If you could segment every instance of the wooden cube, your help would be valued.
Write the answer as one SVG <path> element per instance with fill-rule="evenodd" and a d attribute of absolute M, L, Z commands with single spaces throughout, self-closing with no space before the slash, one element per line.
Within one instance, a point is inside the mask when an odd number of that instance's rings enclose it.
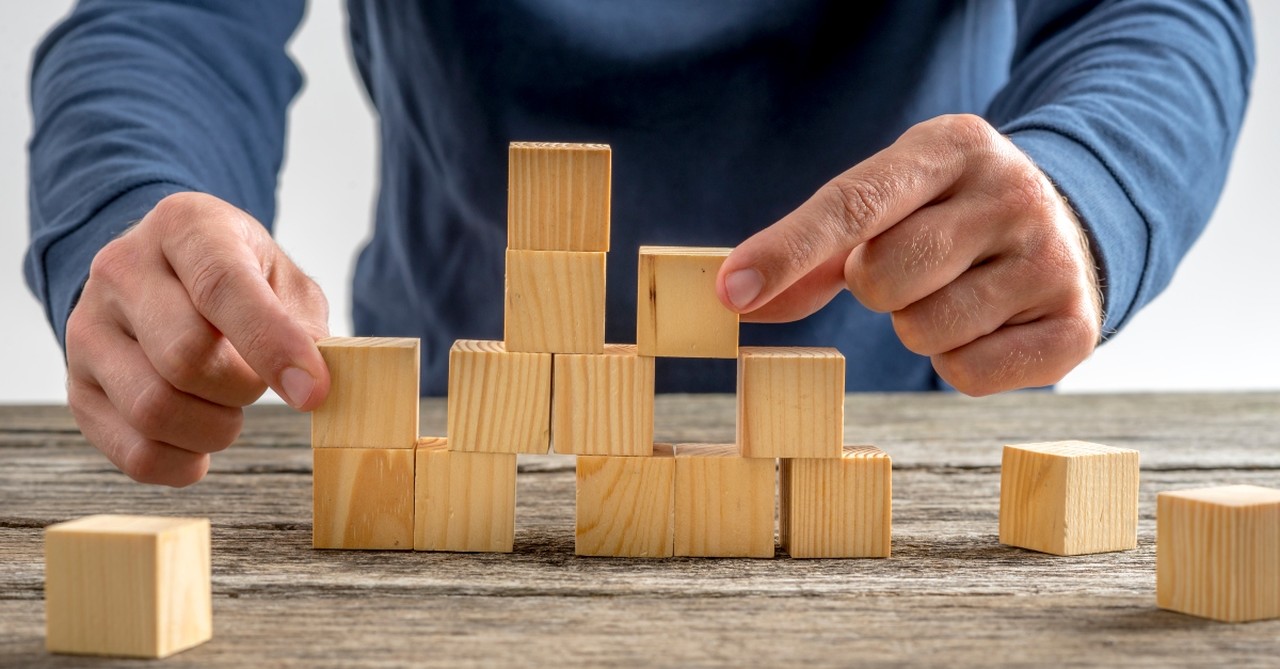
<path fill-rule="evenodd" d="M 604 348 L 606 264 L 606 254 L 597 252 L 579 252 L 508 250 L 506 254 L 506 279 L 504 337 L 507 350 L 514 352 L 560 353 L 602 353 Z"/>
<path fill-rule="evenodd" d="M 448 443 L 451 451 L 546 454 L 550 446 L 550 415 L 552 358 L 550 354 L 508 352 L 501 341 L 458 340 L 451 349 L 448 386 L 447 421 Z"/>
<path fill-rule="evenodd" d="M 45 531 L 46 648 L 55 653 L 161 658 L 200 644 L 212 638 L 210 551 L 210 525 L 208 519 L 107 515 L 95 515 L 50 526 Z"/>
<path fill-rule="evenodd" d="M 716 275 L 731 249 L 720 248 L 642 246 L 639 251 L 637 305 L 637 343 L 639 355 L 647 356 L 696 358 L 735 358 L 738 350 L 739 315 L 721 304 L 716 291 Z"/>
<path fill-rule="evenodd" d="M 577 555 L 654 558 L 669 557 L 673 555 L 673 521 L 675 474 L 675 460 L 671 445 L 653 445 L 651 457 L 578 456 L 576 467 L 576 520 L 575 551 Z"/>
<path fill-rule="evenodd" d="M 369 549 L 408 550 L 413 547 L 414 508 L 414 449 L 314 449 L 313 455 L 313 547 L 320 549 Z"/>
<path fill-rule="evenodd" d="M 416 476 L 414 550 L 426 551 L 487 552 L 511 552 L 513 548 L 517 463 L 515 454 L 450 452 L 445 438 L 425 438 L 420 440 L 416 453 Z"/>
<path fill-rule="evenodd" d="M 312 412 L 312 446 L 318 448 L 395 448 L 412 449 L 419 431 L 419 340 L 415 338 L 375 338 L 333 337 L 319 341 L 318 346 L 330 372 L 331 382 L 329 394 L 323 403 Z"/>
<path fill-rule="evenodd" d="M 885 452 L 873 446 L 856 446 L 846 445 L 841 459 L 797 459 L 781 461 L 779 481 L 779 531 L 781 548 L 794 558 L 888 558 L 891 550 L 891 460 Z"/>
<path fill-rule="evenodd" d="M 737 439 L 743 456 L 761 458 L 840 458 L 843 451 L 845 362 L 843 355 L 835 348 L 774 347 L 743 347 L 738 357 L 737 398 Z"/>
<path fill-rule="evenodd" d="M 1159 493 L 1157 499 L 1157 605 L 1161 608 L 1225 622 L 1239 622 L 1280 618 L 1280 490 L 1247 485 L 1227 486 Z"/>
<path fill-rule="evenodd" d="M 702 557 L 773 557 L 775 551 L 774 524 L 776 460 L 741 457 L 733 444 L 682 444 L 675 447 L 676 473 L 674 555 Z"/>
<path fill-rule="evenodd" d="M 634 345 L 607 345 L 602 355 L 565 354 L 553 356 L 552 439 L 554 452 L 564 454 L 632 456 L 650 456 L 653 450 L 655 359 L 637 355 Z"/>
<path fill-rule="evenodd" d="M 509 149 L 508 247 L 512 249 L 604 252 L 609 251 L 611 195 L 611 151 L 609 145 L 536 142 L 512 142 Z"/>
<path fill-rule="evenodd" d="M 1062 556 L 1118 551 L 1136 548 L 1138 509 L 1139 453 L 1134 450 L 1076 441 L 1005 446 L 1002 459 L 999 525 L 999 541 L 1004 544 Z"/>

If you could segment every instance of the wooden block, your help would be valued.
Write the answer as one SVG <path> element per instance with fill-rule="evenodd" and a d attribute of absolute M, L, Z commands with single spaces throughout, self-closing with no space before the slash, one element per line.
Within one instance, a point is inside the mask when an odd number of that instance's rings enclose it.
<path fill-rule="evenodd" d="M 447 410 L 448 447 L 453 451 L 546 454 L 550 446 L 550 415 L 552 359 L 551 354 L 507 352 L 502 342 L 474 340 L 459 340 L 451 347 Z"/>
<path fill-rule="evenodd" d="M 611 151 L 609 145 L 535 142 L 512 142 L 509 151 L 508 247 L 513 249 L 605 252 L 609 250 L 611 195 Z"/>
<path fill-rule="evenodd" d="M 419 429 L 419 340 L 415 338 L 371 338 L 331 337 L 317 343 L 331 375 L 330 391 L 323 404 L 312 412 L 312 446 L 318 448 L 413 448 Z"/>
<path fill-rule="evenodd" d="M 637 355 L 634 345 L 607 345 L 602 355 L 567 354 L 554 356 L 554 389 L 552 395 L 552 439 L 554 452 L 564 454 L 632 456 L 652 456 L 655 359 Z"/>
<path fill-rule="evenodd" d="M 1157 605 L 1161 608 L 1225 622 L 1240 622 L 1280 618 L 1280 490 L 1247 485 L 1227 486 L 1159 493 L 1157 499 Z"/>
<path fill-rule="evenodd" d="M 60 653 L 151 658 L 162 658 L 208 641 L 212 636 L 210 552 L 210 525 L 208 519 L 107 515 L 95 515 L 50 526 L 45 531 L 46 648 L 51 652 Z"/>
<path fill-rule="evenodd" d="M 675 480 L 675 460 L 671 445 L 659 444 L 652 446 L 652 457 L 578 456 L 576 467 L 576 520 L 575 551 L 577 555 L 656 558 L 673 556 L 673 519 Z"/>
<path fill-rule="evenodd" d="M 774 557 L 774 524 L 776 460 L 741 457 L 735 444 L 683 444 L 675 446 L 676 474 L 674 552 L 678 556 L 713 557 Z"/>
<path fill-rule="evenodd" d="M 511 552 L 513 548 L 517 463 L 515 454 L 450 452 L 445 438 L 425 438 L 420 440 L 416 453 L 416 508 L 413 548 L 420 551 L 493 552 Z"/>
<path fill-rule="evenodd" d="M 742 347 L 738 358 L 737 399 L 737 441 L 744 457 L 787 458 L 840 458 L 843 451 L 845 362 L 843 355 L 833 348 L 777 347 Z"/>
<path fill-rule="evenodd" d="M 841 459 L 798 459 L 781 461 L 779 480 L 779 532 L 781 548 L 794 558 L 888 558 L 891 550 L 891 461 L 888 455 L 877 447 L 846 445 Z"/>
<path fill-rule="evenodd" d="M 506 279 L 504 335 L 507 350 L 514 352 L 566 353 L 602 353 L 604 347 L 606 254 L 596 252 L 574 252 L 507 250 L 506 255 Z"/>
<path fill-rule="evenodd" d="M 1139 454 L 1134 450 L 1076 441 L 1006 446 L 1003 451 L 999 524 L 999 541 L 1004 544 L 1062 556 L 1136 549 L 1138 508 Z"/>
<path fill-rule="evenodd" d="M 637 343 L 639 354 L 646 356 L 696 358 L 735 358 L 738 351 L 739 315 L 721 305 L 716 290 L 716 275 L 731 249 L 720 248 L 642 246 L 639 251 L 637 305 Z"/>
<path fill-rule="evenodd" d="M 313 453 L 313 547 L 320 549 L 367 549 L 410 550 L 413 545 L 414 510 L 414 449 L 315 449 Z"/>

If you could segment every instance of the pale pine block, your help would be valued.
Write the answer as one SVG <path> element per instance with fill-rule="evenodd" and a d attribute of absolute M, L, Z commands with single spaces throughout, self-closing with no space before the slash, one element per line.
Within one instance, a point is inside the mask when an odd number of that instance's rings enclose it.
<path fill-rule="evenodd" d="M 610 237 L 611 181 L 611 151 L 609 145 L 536 142 L 512 142 L 509 148 L 508 247 L 512 249 L 608 252 Z"/>
<path fill-rule="evenodd" d="M 716 276 L 731 248 L 641 246 L 639 250 L 637 305 L 637 344 L 639 354 L 645 356 L 695 358 L 735 358 L 738 352 L 739 315 L 721 304 L 716 291 Z"/>
<path fill-rule="evenodd" d="M 552 355 L 543 353 L 508 352 L 502 341 L 458 340 L 451 349 L 448 386 L 447 427 L 449 448 L 453 451 L 546 454 L 550 446 L 550 423 L 552 380 Z"/>
<path fill-rule="evenodd" d="M 319 341 L 318 346 L 329 370 L 331 381 L 329 393 L 324 402 L 312 412 L 312 446 L 318 448 L 413 448 L 419 429 L 419 339 L 413 338 L 330 337 Z"/>
<path fill-rule="evenodd" d="M 408 550 L 413 547 L 414 508 L 414 449 L 313 449 L 313 547 L 319 549 L 365 549 Z"/>
<path fill-rule="evenodd" d="M 841 459 L 797 459 L 781 461 L 779 480 L 779 509 L 780 541 L 782 549 L 794 558 L 888 558 L 891 550 L 892 505 L 891 460 L 885 452 L 873 446 L 857 446 L 845 445 Z"/>
<path fill-rule="evenodd" d="M 1157 499 L 1157 607 L 1225 622 L 1241 622 L 1280 618 L 1280 490 L 1248 485 L 1227 486 L 1159 493 Z"/>
<path fill-rule="evenodd" d="M 790 347 L 742 347 L 738 357 L 737 400 L 737 440 L 743 456 L 761 458 L 841 458 L 843 444 L 845 357 L 835 348 Z"/>
<path fill-rule="evenodd" d="M 606 254 L 599 252 L 573 252 L 514 250 L 506 251 L 506 272 L 504 338 L 507 350 L 513 352 L 558 353 L 602 353 L 604 346 L 606 272 Z"/>
<path fill-rule="evenodd" d="M 422 438 L 416 451 L 416 476 L 414 549 L 421 551 L 488 552 L 511 552 L 513 548 L 516 495 L 517 455 L 507 453 L 450 452 L 446 438 Z"/>
<path fill-rule="evenodd" d="M 210 550 L 210 525 L 208 519 L 107 515 L 95 515 L 50 526 L 45 532 L 46 649 L 58 653 L 151 658 L 162 658 L 205 642 L 212 637 Z"/>
<path fill-rule="evenodd" d="M 650 456 L 653 450 L 655 359 L 650 357 L 638 356 L 634 345 L 606 345 L 603 355 L 563 354 L 553 356 L 552 439 L 554 452 L 562 454 L 631 456 Z"/>
<path fill-rule="evenodd" d="M 742 457 L 734 444 L 682 444 L 675 446 L 676 473 L 675 494 L 675 555 L 701 557 L 773 557 L 775 552 L 774 525 L 776 460 Z"/>
<path fill-rule="evenodd" d="M 1129 550 L 1137 547 L 1139 453 L 1135 450 L 1076 441 L 1034 444 L 1005 446 L 1002 457 L 999 526 L 999 541 L 1004 544 L 1062 556 Z"/>
<path fill-rule="evenodd" d="M 663 444 L 653 445 L 651 457 L 578 456 L 576 466 L 576 520 L 575 551 L 577 555 L 652 558 L 673 556 L 673 515 L 676 466 L 672 446 Z"/>

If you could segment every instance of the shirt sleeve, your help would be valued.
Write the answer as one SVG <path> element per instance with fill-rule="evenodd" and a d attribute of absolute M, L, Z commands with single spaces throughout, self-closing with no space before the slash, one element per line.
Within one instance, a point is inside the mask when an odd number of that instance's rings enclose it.
<path fill-rule="evenodd" d="M 269 227 L 274 216 L 277 175 L 283 159 L 287 107 L 302 85 L 302 77 L 284 48 L 304 14 L 303 0 L 172 0 L 83 0 L 45 37 L 35 53 L 31 77 L 31 98 L 34 126 L 29 146 L 30 243 L 23 264 L 27 284 L 42 303 L 60 344 L 65 344 L 65 323 L 80 294 L 96 252 L 149 211 L 163 196 L 180 191 L 205 191 L 243 208 Z"/>
<path fill-rule="evenodd" d="M 1017 35 L 1010 80 L 988 108 L 988 119 L 1036 162 L 1069 201 L 1086 228 L 1101 269 L 1106 312 L 1103 337 L 1113 334 L 1167 286 L 1177 265 L 1204 228 L 1221 193 L 1246 106 L 1255 59 L 1250 15 L 1245 0 L 1025 0 L 1018 2 Z"/>

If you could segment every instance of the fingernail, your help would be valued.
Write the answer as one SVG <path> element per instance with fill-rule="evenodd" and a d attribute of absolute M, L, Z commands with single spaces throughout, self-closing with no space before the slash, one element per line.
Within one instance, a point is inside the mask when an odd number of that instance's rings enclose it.
<path fill-rule="evenodd" d="M 299 368 L 289 366 L 281 375 L 281 385 L 285 395 L 284 399 L 291 407 L 298 408 L 305 404 L 310 397 L 315 385 L 314 379 L 306 372 Z"/>
<path fill-rule="evenodd" d="M 730 273 L 725 279 L 726 292 L 731 303 L 738 309 L 743 309 L 758 297 L 764 285 L 764 279 L 761 273 L 754 269 L 742 269 Z"/>

